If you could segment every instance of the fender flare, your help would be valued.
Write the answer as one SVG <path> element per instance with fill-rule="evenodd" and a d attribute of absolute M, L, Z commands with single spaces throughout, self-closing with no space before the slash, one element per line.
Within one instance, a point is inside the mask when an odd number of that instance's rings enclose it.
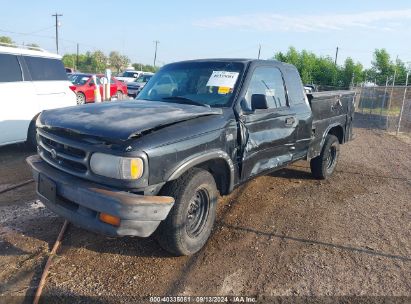
<path fill-rule="evenodd" d="M 345 132 L 344 127 L 340 124 L 342 123 L 334 123 L 330 125 L 329 125 L 324 132 L 322 136 L 322 139 L 320 144 L 321 150 L 323 146 L 327 135 L 328 135 L 330 130 L 333 128 L 338 126 L 342 128 L 343 136 L 343 142 L 345 137 Z"/>
<path fill-rule="evenodd" d="M 174 180 L 180 177 L 184 173 L 191 168 L 195 167 L 195 166 L 210 160 L 217 159 L 221 159 L 225 161 L 229 169 L 229 181 L 228 192 L 232 191 L 234 187 L 235 172 L 235 168 L 232 160 L 227 153 L 221 150 L 212 150 L 205 153 L 197 154 L 183 161 L 181 165 L 174 169 L 174 170 L 167 180 L 168 181 Z"/>

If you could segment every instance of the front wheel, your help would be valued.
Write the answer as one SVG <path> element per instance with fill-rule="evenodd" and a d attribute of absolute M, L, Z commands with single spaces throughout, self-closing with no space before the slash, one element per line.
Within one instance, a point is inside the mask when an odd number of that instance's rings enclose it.
<path fill-rule="evenodd" d="M 195 253 L 201 249 L 207 241 L 211 233 L 214 224 L 216 213 L 216 206 L 218 194 L 215 182 L 213 176 L 207 171 L 197 168 L 193 168 L 178 179 L 169 183 L 162 192 L 162 194 L 174 197 L 175 203 L 168 216 L 160 225 L 155 234 L 155 236 L 161 247 L 175 255 L 190 255 Z"/>
<path fill-rule="evenodd" d="M 336 167 L 338 161 L 339 153 L 339 142 L 337 137 L 333 135 L 329 134 L 326 137 L 322 150 L 320 155 L 310 160 L 310 164 L 312 175 L 317 178 L 322 179 L 326 179 L 332 175 Z"/>

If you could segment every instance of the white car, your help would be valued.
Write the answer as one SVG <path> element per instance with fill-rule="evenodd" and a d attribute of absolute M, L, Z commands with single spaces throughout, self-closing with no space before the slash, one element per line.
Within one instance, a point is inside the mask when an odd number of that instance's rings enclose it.
<path fill-rule="evenodd" d="M 71 84 L 68 79 L 64 66 L 61 60 L 61 56 L 44 51 L 30 50 L 22 48 L 8 47 L 0 45 L 0 97 L 1 101 L 0 120 L 0 146 L 26 141 L 34 147 L 36 142 L 35 120 L 41 111 L 51 109 L 76 105 L 76 95 L 70 88 Z"/>
<path fill-rule="evenodd" d="M 126 70 L 118 76 L 114 78 L 116 78 L 118 80 L 126 83 L 131 82 L 138 78 L 138 77 L 144 73 L 143 71 L 130 70 Z"/>

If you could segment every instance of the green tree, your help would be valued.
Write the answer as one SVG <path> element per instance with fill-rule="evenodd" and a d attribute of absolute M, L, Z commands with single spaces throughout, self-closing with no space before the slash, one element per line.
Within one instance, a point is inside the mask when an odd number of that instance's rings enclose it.
<path fill-rule="evenodd" d="M 151 65 L 146 65 L 139 63 L 133 63 L 132 65 L 135 70 L 141 70 L 145 72 L 150 72 L 155 73 L 158 69 L 158 68 Z"/>
<path fill-rule="evenodd" d="M 344 87 L 349 87 L 353 85 L 357 84 L 363 81 L 363 67 L 359 62 L 355 63 L 353 59 L 349 57 L 345 60 L 345 61 L 340 73 L 340 77 L 339 78 L 342 83 L 343 88 Z"/>
<path fill-rule="evenodd" d="M 0 44 L 4 44 L 8 46 L 10 45 L 11 46 L 16 47 L 15 43 L 10 37 L 6 36 L 0 36 Z"/>
<path fill-rule="evenodd" d="M 118 74 L 121 70 L 127 67 L 130 62 L 129 58 L 127 56 L 123 55 L 116 51 L 112 51 L 111 53 L 110 51 L 109 58 L 110 66 L 114 68 Z"/>
<path fill-rule="evenodd" d="M 25 46 L 27 46 L 29 50 L 37 50 L 41 47 L 37 44 L 35 43 L 30 43 Z"/>
<path fill-rule="evenodd" d="M 91 54 L 92 60 L 92 67 L 96 73 L 102 73 L 107 68 L 108 64 L 108 59 L 107 57 L 102 51 L 98 50 Z"/>
<path fill-rule="evenodd" d="M 376 49 L 374 52 L 374 58 L 372 62 L 371 61 L 372 66 L 368 73 L 368 78 L 372 82 L 376 81 L 376 83 L 381 85 L 385 84 L 387 77 L 391 77 L 394 73 L 395 69 L 395 65 L 392 61 L 388 52 L 384 49 Z"/>
<path fill-rule="evenodd" d="M 298 52 L 294 47 L 290 47 L 286 54 L 280 52 L 275 54 L 274 57 L 277 60 L 295 65 L 301 76 L 303 83 L 312 83 L 324 86 L 340 86 L 343 84 L 339 79 L 340 68 L 334 64 L 333 60 L 330 56 L 324 57 L 318 56 L 311 52 L 305 50 Z"/>

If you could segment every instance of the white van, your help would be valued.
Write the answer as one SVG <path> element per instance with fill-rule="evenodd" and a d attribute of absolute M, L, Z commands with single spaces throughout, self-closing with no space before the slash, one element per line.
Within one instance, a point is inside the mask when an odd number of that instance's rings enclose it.
<path fill-rule="evenodd" d="M 60 56 L 50 53 L 44 51 L 2 46 L 0 46 L 0 146 L 8 144 L 27 141 L 30 145 L 35 145 L 35 121 L 39 113 L 44 110 L 76 105 L 76 95 L 70 88 L 71 84 L 68 79 L 67 75 Z"/>

